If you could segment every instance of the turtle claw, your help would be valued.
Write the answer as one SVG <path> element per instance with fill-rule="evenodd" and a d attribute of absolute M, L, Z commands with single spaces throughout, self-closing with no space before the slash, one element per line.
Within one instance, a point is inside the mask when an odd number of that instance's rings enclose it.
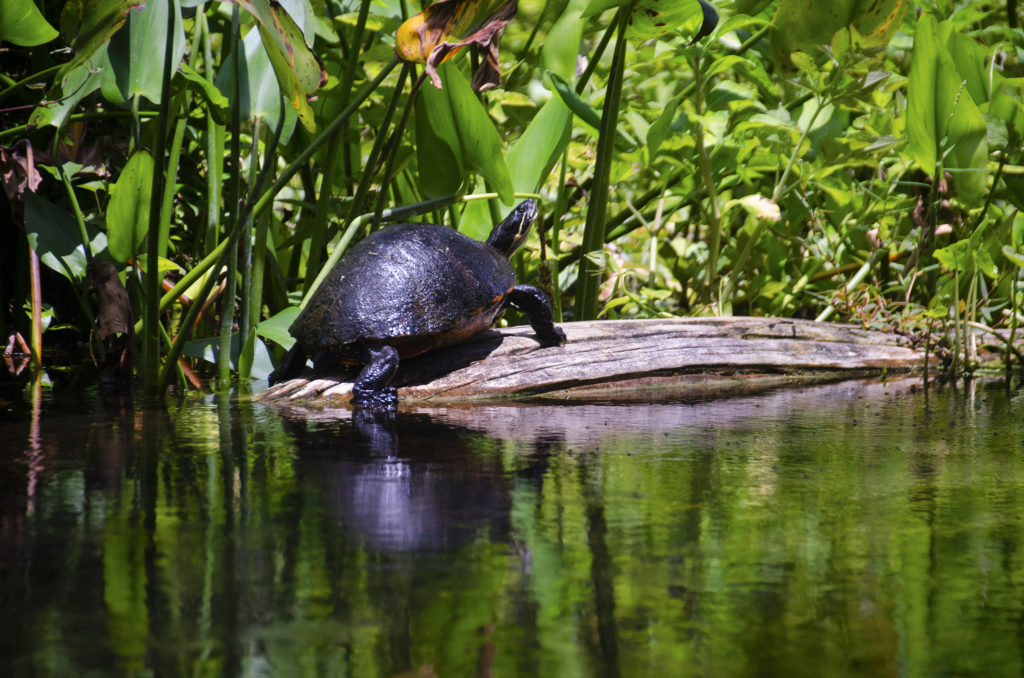
<path fill-rule="evenodd" d="M 538 335 L 542 346 L 548 347 L 561 346 L 567 342 L 567 338 L 563 330 L 557 326 L 553 326 L 551 333 L 543 335 Z"/>
<path fill-rule="evenodd" d="M 357 385 L 353 387 L 353 397 L 351 401 L 355 407 L 370 410 L 384 411 L 397 409 L 397 388 L 393 386 L 389 386 L 379 389 L 367 389 Z"/>

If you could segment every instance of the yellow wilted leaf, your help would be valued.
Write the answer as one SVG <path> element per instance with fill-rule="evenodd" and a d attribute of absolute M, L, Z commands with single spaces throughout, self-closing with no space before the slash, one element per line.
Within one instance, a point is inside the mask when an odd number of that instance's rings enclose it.
<path fill-rule="evenodd" d="M 439 0 L 402 24 L 396 34 L 395 54 L 404 61 L 425 64 L 427 73 L 435 87 L 441 88 L 441 81 L 437 73 L 438 66 L 466 46 L 476 44 L 485 51 L 485 58 L 474 75 L 472 85 L 476 92 L 496 86 L 500 81 L 498 43 L 505 26 L 516 14 L 518 7 L 516 0 Z"/>

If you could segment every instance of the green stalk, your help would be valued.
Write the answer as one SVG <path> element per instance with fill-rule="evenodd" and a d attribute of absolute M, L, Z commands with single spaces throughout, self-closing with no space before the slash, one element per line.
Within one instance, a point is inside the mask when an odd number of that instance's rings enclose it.
<path fill-rule="evenodd" d="M 307 262 L 307 272 L 305 283 L 307 290 L 312 281 L 312 272 L 319 269 L 323 247 L 328 237 L 328 224 L 339 155 L 342 143 L 347 143 L 348 116 L 346 122 L 335 130 L 330 137 L 325 166 L 321 177 L 319 193 L 313 223 Z M 355 77 L 355 72 L 358 61 L 357 55 L 351 55 L 345 58 L 345 67 L 339 89 L 340 100 L 348 100 Z M 368 15 L 371 0 L 362 0 L 352 39 L 353 50 L 358 50 L 362 40 Z"/>
<path fill-rule="evenodd" d="M 560 265 L 559 267 L 561 222 L 568 206 L 568 188 L 566 184 L 568 161 L 568 144 L 563 152 L 559 177 L 559 186 L 556 201 L 555 209 L 550 218 L 550 258 L 552 294 L 551 302 L 554 319 L 558 322 L 562 322 L 562 296 L 559 281 Z"/>
<path fill-rule="evenodd" d="M 618 28 L 617 24 L 613 21 L 607 28 L 600 41 L 594 51 L 590 56 L 586 67 L 583 73 L 578 80 L 575 89 L 577 94 L 581 94 L 586 85 L 592 76 L 612 37 Z"/>
<path fill-rule="evenodd" d="M 58 64 L 28 76 L 18 81 L 12 81 L 8 87 L 0 91 L 0 101 L 6 98 L 16 90 L 30 83 L 43 81 L 50 76 L 62 68 L 64 64 Z"/>
<path fill-rule="evenodd" d="M 883 254 L 884 250 L 878 248 L 868 260 L 860 267 L 856 273 L 845 285 L 845 290 L 849 292 L 856 288 L 862 282 L 877 263 Z M 816 322 L 823 322 L 829 319 L 836 310 L 834 306 L 828 305 L 815 319 Z"/>
<path fill-rule="evenodd" d="M 232 226 L 229 240 L 227 266 L 227 285 L 222 297 L 217 360 L 218 382 L 222 388 L 230 384 L 230 367 L 231 339 L 237 283 L 238 236 L 247 217 L 242 214 L 240 138 L 241 134 L 241 116 L 239 106 L 233 106 L 231 124 L 231 145 L 230 149 L 231 167 L 228 183 L 228 199 L 232 220 Z M 231 25 L 234 77 L 233 101 L 240 101 L 240 84 L 241 75 L 240 58 L 241 46 L 239 8 L 237 4 L 233 4 Z"/>
<path fill-rule="evenodd" d="M 251 270 L 253 258 L 253 219 L 248 215 L 241 227 L 242 253 L 241 286 L 239 317 L 238 325 L 239 329 L 239 342 L 243 341 L 249 332 L 252 288 Z M 247 194 L 251 196 L 254 192 L 256 180 L 256 166 L 259 150 L 259 139 L 265 126 L 263 119 L 258 117 L 253 123 L 249 170 L 249 182 Z M 284 114 L 279 118 L 283 120 Z"/>
<path fill-rule="evenodd" d="M 181 326 L 182 330 L 175 339 L 168 353 L 161 372 L 161 383 L 166 384 L 170 382 L 185 344 L 188 340 L 191 331 L 214 286 L 219 279 L 218 275 L 209 275 L 195 298 Z M 224 247 L 219 250 L 219 256 L 214 260 L 218 269 L 222 268 L 225 262 L 224 257 L 233 249 L 226 246 L 227 240 Z"/>
<path fill-rule="evenodd" d="M 159 320 L 160 283 L 161 279 L 159 268 L 162 203 L 166 179 L 165 171 L 166 161 L 165 155 L 170 113 L 170 83 L 173 66 L 172 62 L 175 12 L 175 7 L 172 3 L 168 10 L 159 113 L 155 122 L 156 127 L 153 148 L 155 167 L 151 189 L 151 199 L 149 221 L 150 227 L 147 233 L 147 268 L 145 278 L 145 291 L 143 345 L 143 368 L 145 391 L 150 396 L 160 393 L 160 334 L 157 327 Z M 137 113 L 137 102 L 132 111 Z"/>
<path fill-rule="evenodd" d="M 394 171 L 394 167 L 397 160 L 400 142 L 413 107 L 416 96 L 425 78 L 425 73 L 414 81 L 403 113 L 391 136 L 393 143 L 381 181 L 381 187 L 375 214 L 374 224 L 379 225 L 387 198 L 389 188 Z M 414 73 L 415 67 L 412 63 L 406 63 L 399 78 L 394 99 L 399 97 L 405 77 Z"/>
<path fill-rule="evenodd" d="M 586 219 L 583 242 L 583 253 L 580 258 L 576 303 L 574 318 L 578 320 L 595 319 L 597 314 L 597 296 L 600 283 L 601 269 L 593 263 L 589 254 L 603 250 L 610 175 L 625 66 L 626 46 L 625 34 L 629 18 L 629 7 L 621 7 L 615 16 L 618 26 L 617 39 L 610 70 L 599 133 L 592 191 Z"/>
<path fill-rule="evenodd" d="M 710 292 L 713 282 L 718 278 L 718 259 L 721 243 L 723 217 L 714 180 L 711 173 L 709 155 L 704 144 L 704 129 L 701 123 L 697 121 L 694 133 L 701 176 L 708 194 L 708 200 L 711 210 L 711 217 L 709 225 L 708 242 L 709 253 L 702 292 L 705 302 L 709 302 L 711 298 Z M 694 89 L 695 93 L 694 104 L 698 117 L 702 115 L 704 110 L 704 95 L 700 52 L 698 52 L 694 63 L 695 85 Z M 727 303 L 728 299 L 719 299 L 720 304 Z"/>
<path fill-rule="evenodd" d="M 159 111 L 114 111 L 104 110 L 73 114 L 66 117 L 67 123 L 100 120 L 131 118 L 138 117 L 139 119 L 155 117 L 159 115 Z M 35 130 L 35 125 L 24 124 L 7 128 L 0 132 L 0 142 L 5 142 L 9 139 L 17 139 Z"/>
<path fill-rule="evenodd" d="M 277 194 L 302 168 L 305 164 L 320 147 L 329 140 L 334 131 L 341 127 L 363 102 L 380 84 L 399 62 L 396 57 L 384 67 L 373 80 L 365 84 L 353 98 L 352 102 L 286 167 L 282 170 L 277 179 L 271 187 L 263 192 L 252 208 L 253 213 L 257 215 L 269 206 Z"/>
<path fill-rule="evenodd" d="M 205 144 L 207 163 L 206 226 L 203 241 L 203 250 L 208 254 L 215 248 L 220 228 L 221 203 L 223 179 L 223 161 L 225 142 L 224 127 L 216 122 L 212 115 L 207 115 Z M 197 20 L 203 39 L 204 68 L 207 74 L 213 74 L 215 66 L 213 58 L 211 37 L 205 12 L 197 12 Z"/>

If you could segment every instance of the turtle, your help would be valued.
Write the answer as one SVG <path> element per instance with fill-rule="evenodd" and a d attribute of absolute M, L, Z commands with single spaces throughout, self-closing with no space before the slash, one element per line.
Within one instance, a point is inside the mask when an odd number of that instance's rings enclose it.
<path fill-rule="evenodd" d="M 376 409 L 395 409 L 398 390 L 390 383 L 401 360 L 461 342 L 492 327 L 509 305 L 525 313 L 542 346 L 561 346 L 567 341 L 564 332 L 554 325 L 547 296 L 536 287 L 517 283 L 509 258 L 525 239 L 538 212 L 536 202 L 530 198 L 519 204 L 492 230 L 486 242 L 477 241 L 449 227 L 425 223 L 394 224 L 368 236 L 351 249 L 330 271 L 288 330 L 296 341 L 281 365 L 270 377 L 270 384 L 297 376 L 311 356 L 316 370 L 344 365 L 364 365 L 354 384 L 352 402 L 355 406 Z"/>

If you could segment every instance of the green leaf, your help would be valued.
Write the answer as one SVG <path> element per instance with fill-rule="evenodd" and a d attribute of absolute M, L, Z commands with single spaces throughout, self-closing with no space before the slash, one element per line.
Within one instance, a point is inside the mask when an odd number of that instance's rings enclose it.
<path fill-rule="evenodd" d="M 592 0 L 583 12 L 583 18 L 589 18 L 597 16 L 610 9 L 620 7 L 628 4 L 634 0 Z"/>
<path fill-rule="evenodd" d="M 918 21 L 909 79 L 906 123 L 909 151 L 919 166 L 930 175 L 934 174 L 939 157 L 948 153 L 943 165 L 954 172 L 954 183 L 959 194 L 968 202 L 978 201 L 985 193 L 985 172 L 987 164 L 986 126 L 984 118 L 967 90 L 945 43 L 939 36 L 939 25 L 932 15 L 925 14 Z"/>
<path fill-rule="evenodd" d="M 643 42 L 678 30 L 687 35 L 697 35 L 701 29 L 705 15 L 701 4 L 696 0 L 638 0 L 633 8 L 627 35 L 630 39 Z M 717 14 L 713 20 L 709 33 L 717 23 Z"/>
<path fill-rule="evenodd" d="M 423 87 L 416 98 L 415 107 L 416 147 L 419 187 L 428 198 L 437 198 L 458 192 L 464 181 L 463 153 L 447 93 L 443 90 L 431 87 Z"/>
<path fill-rule="evenodd" d="M 71 44 L 73 56 L 57 74 L 56 81 L 61 82 L 68 73 L 83 64 L 89 63 L 96 69 L 103 63 L 106 55 L 96 55 L 101 48 L 105 48 L 110 39 L 122 26 L 128 18 L 131 11 L 144 6 L 146 0 L 69 0 L 63 7 L 61 15 L 61 30 L 67 41 Z"/>
<path fill-rule="evenodd" d="M 900 28 L 908 7 L 908 0 L 834 0 L 827 2 L 809 2 L 805 0 L 781 0 L 773 20 L 772 51 L 780 63 L 786 63 L 785 57 L 791 53 L 800 50 L 813 54 L 820 53 L 816 46 L 831 44 L 834 33 L 845 28 L 854 28 L 859 44 L 870 49 L 883 49 Z"/>
<path fill-rule="evenodd" d="M 568 144 L 571 133 L 571 113 L 559 98 L 551 98 L 537 113 L 519 138 L 510 147 L 505 158 L 511 177 L 515 192 L 528 193 L 536 192 L 548 175 Z"/>
<path fill-rule="evenodd" d="M 582 7 L 583 2 L 576 0 L 568 5 L 563 13 L 551 28 L 545 41 L 541 54 L 543 67 L 566 80 L 573 78 L 576 68 L 576 62 L 583 30 Z"/>
<path fill-rule="evenodd" d="M 945 247 L 935 250 L 934 255 L 944 269 L 961 273 L 961 274 L 969 272 L 969 266 L 972 262 L 972 249 L 970 240 L 962 240 Z"/>
<path fill-rule="evenodd" d="M 219 337 L 188 341 L 182 350 L 182 354 L 191 357 L 201 359 L 216 365 L 219 351 Z M 264 379 L 270 375 L 274 368 L 268 351 L 262 341 L 255 339 L 253 347 L 249 377 L 253 379 Z M 231 338 L 231 364 L 233 368 L 238 369 L 240 353 L 239 347 L 238 334 L 234 333 Z"/>
<path fill-rule="evenodd" d="M 577 94 L 572 86 L 558 75 L 549 71 L 548 75 L 556 92 L 569 109 L 582 121 L 596 130 L 601 128 L 601 115 Z M 625 151 L 632 150 L 634 145 L 621 130 L 616 129 L 615 145 L 617 149 Z"/>
<path fill-rule="evenodd" d="M 259 31 L 251 30 L 243 39 L 241 45 L 241 77 L 239 103 L 241 117 L 245 120 L 262 119 L 270 129 L 276 129 L 282 114 L 286 116 L 280 139 L 280 143 L 287 143 L 294 131 L 297 112 L 291 107 L 282 107 L 281 92 L 277 75 L 264 48 L 262 37 Z M 234 64 L 238 54 L 230 50 L 215 79 L 215 85 L 229 102 L 229 106 L 234 106 Z"/>
<path fill-rule="evenodd" d="M 491 189 L 498 193 L 501 201 L 507 205 L 512 203 L 514 190 L 509 172 L 503 157 L 501 137 L 480 101 L 456 66 L 450 62 L 443 65 L 439 71 L 449 103 L 461 146 L 465 165 L 478 171 Z"/>
<path fill-rule="evenodd" d="M 226 125 L 230 120 L 230 102 L 212 82 L 201 75 L 186 63 L 182 63 L 175 77 L 184 81 L 184 85 L 202 98 L 215 121 L 221 125 Z"/>
<path fill-rule="evenodd" d="M 263 338 L 276 343 L 286 349 L 290 349 L 296 340 L 291 336 L 289 329 L 301 311 L 298 306 L 290 306 L 259 323 L 255 327 L 256 332 Z"/>
<path fill-rule="evenodd" d="M 1008 245 L 1006 245 L 1001 248 L 1002 253 L 1006 259 L 1019 268 L 1024 268 L 1024 254 L 1016 252 Z"/>
<path fill-rule="evenodd" d="M 327 75 L 319 59 L 306 42 L 303 32 L 288 13 L 278 3 L 267 0 L 240 0 L 239 4 L 257 19 L 262 44 L 272 65 L 281 91 L 305 128 L 312 133 L 316 128 L 315 117 L 307 97 L 326 83 Z"/>
<path fill-rule="evenodd" d="M 466 203 L 459 220 L 459 231 L 471 238 L 482 241 L 486 240 L 493 228 L 493 221 L 487 201 L 481 200 L 476 200 Z"/>
<path fill-rule="evenodd" d="M 24 196 L 25 200 L 25 224 L 27 238 L 30 246 L 44 265 L 73 281 L 85 277 L 87 258 L 77 221 L 73 215 L 46 201 L 31 192 L 26 192 Z M 86 226 L 90 240 L 90 248 L 93 253 L 102 252 L 107 246 L 107 236 L 97 229 Z"/>
<path fill-rule="evenodd" d="M 679 94 L 664 107 L 658 117 L 648 128 L 646 139 L 649 161 L 653 162 L 661 145 L 669 135 L 671 126 L 685 97 L 685 94 Z"/>
<path fill-rule="evenodd" d="M 131 13 L 127 25 L 113 35 L 109 44 L 101 83 L 103 94 L 108 100 L 120 103 L 126 102 L 137 96 L 143 96 L 156 105 L 160 101 L 165 58 L 168 11 L 174 11 L 173 45 L 170 68 L 176 69 L 185 53 L 185 35 L 177 0 L 172 3 L 164 2 L 149 2 L 141 9 Z"/>
<path fill-rule="evenodd" d="M 583 18 L 590 18 L 599 15 L 609 9 L 631 5 L 630 12 L 628 36 L 631 40 L 644 41 L 677 31 L 693 35 L 693 41 L 710 34 L 718 23 L 718 15 L 712 5 L 704 0 L 592 0 L 583 12 Z"/>
<path fill-rule="evenodd" d="M 30 47 L 45 44 L 58 36 L 58 32 L 45 19 L 32 0 L 4 0 L 0 5 L 0 42 L 7 41 L 19 46 Z"/>
<path fill-rule="evenodd" d="M 977 248 L 972 248 L 972 260 L 976 268 L 990 279 L 995 279 L 998 274 L 998 268 L 992 259 L 988 251 L 985 247 L 979 247 Z"/>
<path fill-rule="evenodd" d="M 149 151 L 142 149 L 134 153 L 129 159 L 116 182 L 111 188 L 107 212 L 107 231 L 110 253 L 116 262 L 125 262 L 137 253 L 148 230 L 148 223 L 154 167 L 154 161 Z"/>
<path fill-rule="evenodd" d="M 82 99 L 100 88 L 102 77 L 102 70 L 93 66 L 92 62 L 83 62 L 60 77 L 57 84 L 48 91 L 44 100 L 35 108 L 30 116 L 29 124 L 36 127 L 51 125 L 55 127 L 61 127 L 71 113 L 75 110 Z M 98 61 L 102 62 L 105 57 L 107 47 L 103 44 L 95 54 Z"/>

